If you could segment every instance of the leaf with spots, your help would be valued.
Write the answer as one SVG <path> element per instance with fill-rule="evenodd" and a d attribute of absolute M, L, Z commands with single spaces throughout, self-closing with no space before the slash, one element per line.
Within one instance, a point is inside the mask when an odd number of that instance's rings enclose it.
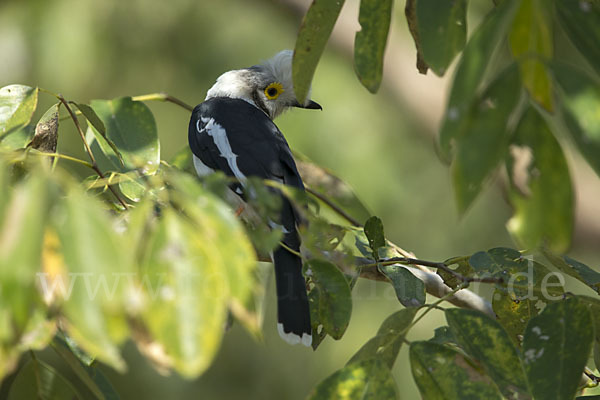
<path fill-rule="evenodd" d="M 355 71 L 361 82 L 370 92 L 376 93 L 380 86 L 383 73 L 383 65 L 385 49 L 389 30 L 392 10 L 393 0 L 360 0 L 359 22 L 361 26 L 361 30 L 356 33 L 354 47 L 354 57 Z"/>
<path fill-rule="evenodd" d="M 416 14 L 419 40 L 423 58 L 436 75 L 443 76 L 452 60 L 464 47 L 466 40 L 466 12 L 467 4 L 466 0 L 443 1 L 433 0 L 418 0 L 416 4 Z"/>
<path fill-rule="evenodd" d="M 467 277 L 473 276 L 474 272 L 468 261 L 470 257 L 455 257 L 444 261 L 444 264 L 450 269 L 460 275 Z M 437 269 L 437 273 L 444 281 L 446 285 L 453 289 L 457 288 L 462 282 L 457 276 L 441 269 Z"/>
<path fill-rule="evenodd" d="M 390 315 L 382 324 L 377 332 L 377 334 L 364 344 L 352 357 L 348 362 L 348 364 L 370 359 L 381 359 L 391 369 L 393 366 L 406 336 L 408 329 L 416 314 L 418 308 L 406 308 Z"/>
<path fill-rule="evenodd" d="M 592 347 L 592 342 L 594 335 L 591 316 L 588 307 L 581 301 L 576 298 L 571 298 L 564 301 L 549 304 L 540 314 L 529 321 L 525 332 L 523 344 L 523 359 L 532 395 L 536 398 L 552 400 L 569 399 L 575 397 L 582 374 Z"/>
<path fill-rule="evenodd" d="M 445 313 L 447 321 L 457 341 L 470 356 L 479 361 L 489 375 L 499 387 L 504 396 L 511 398 L 515 396 L 521 396 L 527 393 L 527 384 L 518 351 L 507 333 L 497 321 L 478 311 L 465 309 L 447 309 Z"/>
<path fill-rule="evenodd" d="M 535 306 L 535 301 L 526 298 L 519 300 L 513 297 L 515 293 L 507 293 L 501 290 L 496 289 L 493 296 L 492 305 L 494 311 L 498 319 L 498 322 L 502 325 L 516 345 L 520 345 L 520 341 L 519 337 L 521 337 L 529 320 L 533 317 L 538 314 L 539 310 Z"/>
<path fill-rule="evenodd" d="M 344 4 L 344 0 L 314 0 L 303 19 L 300 28 L 296 41 L 292 65 L 292 73 L 294 84 L 294 90 L 297 98 L 300 103 L 304 103 L 307 95 L 317 66 L 337 19 Z"/>
<path fill-rule="evenodd" d="M 423 399 L 430 400 L 475 400 L 484 399 L 488 400 L 501 399 L 501 395 L 497 388 L 486 375 L 461 353 L 444 345 L 428 341 L 411 342 L 409 353 L 410 363 L 413 377 L 418 387 Z"/>
<path fill-rule="evenodd" d="M 338 341 L 342 337 L 349 323 L 352 311 L 352 302 L 351 291 L 347 281 L 343 273 L 333 264 L 323 260 L 313 259 L 307 262 L 306 267 L 305 275 L 309 277 L 314 286 L 311 291 L 318 291 L 316 308 L 318 319 L 325 332 Z"/>
<path fill-rule="evenodd" d="M 471 108 L 462 125 L 461 135 L 455 135 L 456 145 L 456 155 L 451 167 L 451 173 L 457 207 L 461 214 L 465 212 L 482 189 L 484 183 L 491 175 L 503 158 L 507 150 L 509 135 L 509 119 L 517 104 L 521 90 L 517 67 L 513 64 L 497 77 Z"/>
<path fill-rule="evenodd" d="M 465 47 L 461 58 L 457 66 L 452 85 L 445 114 L 442 121 L 439 140 L 441 156 L 448 161 L 451 156 L 454 141 L 461 136 L 462 126 L 468 118 L 469 111 L 475 101 L 481 83 L 493 54 L 508 28 L 518 2 L 513 0 L 505 0 L 492 10 L 475 30 L 469 39 Z"/>
<path fill-rule="evenodd" d="M 566 159 L 559 143 L 540 114 L 532 107 L 528 107 L 521 119 L 511 140 L 510 153 L 506 159 L 506 166 L 509 177 L 510 185 L 508 196 L 515 212 L 507 224 L 508 230 L 523 248 L 536 248 L 543 244 L 555 251 L 565 251 L 570 244 L 574 223 L 574 192 Z"/>
<path fill-rule="evenodd" d="M 0 88 L 0 140 L 4 139 L 5 136 L 26 126 L 31 120 L 37 106 L 39 89 L 23 85 L 11 85 Z"/>
<path fill-rule="evenodd" d="M 383 362 L 377 359 L 369 359 L 349 364 L 334 373 L 318 384 L 308 396 L 307 400 L 336 400 L 340 399 L 349 400 L 390 399 L 396 399 L 398 396 L 396 385 L 390 371 Z"/>
<path fill-rule="evenodd" d="M 386 276 L 393 286 L 397 297 L 401 304 L 406 307 L 419 307 L 425 304 L 426 298 L 424 282 L 412 274 L 412 272 L 407 267 L 397 264 L 392 265 L 382 265 L 378 266 L 379 271 Z"/>

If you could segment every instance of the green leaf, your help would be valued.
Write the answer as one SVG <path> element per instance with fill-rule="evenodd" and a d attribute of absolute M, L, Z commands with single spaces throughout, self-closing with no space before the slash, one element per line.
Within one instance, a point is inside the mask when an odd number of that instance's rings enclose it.
<path fill-rule="evenodd" d="M 411 342 L 409 353 L 412 374 L 423 399 L 430 400 L 450 400 L 459 399 L 463 400 L 496 399 L 502 398 L 495 385 L 461 353 L 444 345 L 426 341 Z"/>
<path fill-rule="evenodd" d="M 472 357 L 480 362 L 488 374 L 498 386 L 506 398 L 527 394 L 527 384 L 518 351 L 507 333 L 499 323 L 482 313 L 474 310 L 460 309 L 447 309 L 445 313 L 448 324 L 461 347 Z"/>
<path fill-rule="evenodd" d="M 370 92 L 375 93 L 378 91 L 382 80 L 384 56 L 385 50 L 390 24 L 393 0 L 361 0 L 360 4 L 359 21 L 361 28 L 356 34 L 354 48 L 354 58 L 355 70 L 361 82 Z"/>
<path fill-rule="evenodd" d="M 454 257 L 443 262 L 448 268 L 461 275 L 466 277 L 473 276 L 474 272 L 468 261 L 470 257 L 461 257 Z M 455 289 L 464 282 L 455 275 L 441 269 L 437 269 L 437 273 L 443 280 L 446 285 L 453 289 Z"/>
<path fill-rule="evenodd" d="M 456 339 L 449 326 L 443 326 L 441 327 L 435 328 L 434 333 L 434 337 L 433 337 L 427 341 L 442 344 L 457 344 Z"/>
<path fill-rule="evenodd" d="M 600 84 L 597 79 L 591 77 L 580 69 L 561 62 L 553 62 L 552 69 L 562 91 L 559 92 L 564 106 L 563 112 L 566 125 L 570 134 L 581 153 L 596 173 L 600 176 L 600 112 Z"/>
<path fill-rule="evenodd" d="M 526 298 L 521 300 L 514 298 L 514 294 L 506 293 L 502 290 L 496 289 L 493 296 L 492 305 L 494 311 L 500 323 L 511 337 L 515 344 L 519 345 L 521 337 L 529 320 L 533 317 L 538 314 L 539 310 L 535 306 L 535 301 Z"/>
<path fill-rule="evenodd" d="M 460 137 L 456 137 L 456 154 L 451 171 L 456 201 L 459 212 L 464 213 L 479 193 L 485 181 L 492 173 L 506 152 L 509 134 L 507 133 L 509 118 L 518 102 L 520 91 L 520 86 L 517 68 L 513 65 L 505 70 L 487 89 L 470 111 L 470 115 L 466 118 L 463 128 L 463 133 Z"/>
<path fill-rule="evenodd" d="M 461 134 L 462 130 L 461 126 L 468 117 L 472 105 L 475 101 L 477 93 L 493 53 L 501 39 L 504 35 L 512 18 L 517 2 L 512 0 L 505 0 L 492 10 L 475 30 L 466 45 L 461 58 L 457 66 L 440 132 L 440 152 L 445 159 L 449 159 L 454 142 Z"/>
<path fill-rule="evenodd" d="M 0 206 L 0 313 L 7 312 L 9 319 L 7 324 L 0 323 L 0 346 L 23 331 L 32 313 L 34 304 L 40 300 L 36 287 L 41 258 L 43 238 L 52 198 L 48 183 L 50 178 L 42 172 L 41 166 L 36 166 L 37 170 L 32 171 L 24 180 L 15 184 L 9 183 L 7 175 L 2 181 L 5 194 L 5 198 Z"/>
<path fill-rule="evenodd" d="M 90 391 L 98 400 L 118 400 L 120 397 L 106 377 L 99 368 L 85 364 L 72 352 L 70 347 L 63 340 L 57 340 L 53 347 L 60 357 L 68 364 L 71 369 Z"/>
<path fill-rule="evenodd" d="M 11 85 L 0 88 L 0 141 L 8 134 L 24 127 L 30 122 L 37 106 L 39 89 L 23 85 Z"/>
<path fill-rule="evenodd" d="M 418 308 L 407 308 L 396 312 L 387 317 L 380 327 L 376 335 L 364 344 L 352 357 L 348 362 L 349 364 L 371 359 L 381 359 L 391 369 L 395 362 L 400 349 L 408 332 L 408 329 L 416 314 Z"/>
<path fill-rule="evenodd" d="M 313 400 L 355 400 L 394 399 L 398 398 L 396 386 L 390 371 L 383 362 L 376 359 L 371 359 L 349 364 L 334 373 L 317 385 L 306 399 Z"/>
<path fill-rule="evenodd" d="M 556 255 L 546 249 L 543 249 L 543 254 L 556 268 L 582 282 L 600 294 L 600 273 L 596 271 L 584 264 L 565 255 L 561 256 Z"/>
<path fill-rule="evenodd" d="M 507 157 L 506 164 L 510 182 L 509 198 L 514 210 L 514 214 L 507 224 L 507 228 L 523 248 L 536 248 L 543 244 L 555 251 L 566 251 L 571 241 L 574 222 L 574 195 L 567 163 L 560 145 L 539 113 L 530 106 L 521 118 L 511 142 L 510 151 L 511 155 Z"/>
<path fill-rule="evenodd" d="M 13 131 L 0 140 L 0 148 L 17 149 L 21 149 L 26 147 L 33 137 L 35 130 L 35 124 L 29 124 L 24 127 Z"/>
<path fill-rule="evenodd" d="M 535 398 L 546 399 L 570 399 L 575 397 L 582 374 L 591 350 L 594 333 L 590 313 L 586 305 L 581 302 L 575 297 L 567 300 L 550 304 L 537 316 L 530 320 L 524 335 L 523 350 L 523 358 L 531 392 Z"/>
<path fill-rule="evenodd" d="M 352 301 L 351 292 L 347 281 L 344 275 L 336 266 L 329 262 L 317 259 L 313 259 L 307 262 L 305 275 L 309 277 L 315 286 L 312 290 L 317 290 L 319 294 L 318 299 L 318 319 L 323 326 L 324 331 L 338 341 L 342 337 L 349 323 L 352 312 Z"/>
<path fill-rule="evenodd" d="M 553 50 L 552 21 L 549 14 L 547 1 L 542 0 L 522 0 L 514 19 L 509 39 L 513 55 L 518 60 L 523 84 L 535 101 L 551 113 L 553 110 L 553 82 L 544 62 L 552 58 Z"/>
<path fill-rule="evenodd" d="M 378 268 L 382 274 L 386 276 L 391 282 L 394 288 L 397 297 L 401 304 L 407 307 L 419 307 L 425 304 L 426 299 L 425 288 L 423 281 L 413 275 L 409 269 L 399 264 L 392 265 L 380 265 Z"/>
<path fill-rule="evenodd" d="M 159 166 L 160 156 L 160 149 L 156 124 L 152 112 L 143 102 L 134 101 L 129 97 L 124 97 L 111 100 L 92 100 L 91 106 L 106 128 L 107 141 L 98 137 L 102 135 L 91 122 L 89 128 L 103 153 L 118 171 L 139 170 L 144 174 L 154 174 Z M 110 141 L 116 146 L 117 151 L 113 150 Z M 121 158 L 125 167 L 121 167 Z"/>
<path fill-rule="evenodd" d="M 45 400 L 81 399 L 83 398 L 72 385 L 68 380 L 67 380 L 52 367 L 36 359 L 32 359 L 24 366 L 23 366 L 17 375 L 10 388 L 8 395 L 8 400 L 36 399 Z"/>
<path fill-rule="evenodd" d="M 218 349 L 223 335 L 223 327 L 226 320 L 226 311 L 227 300 L 231 292 L 225 264 L 227 254 L 209 240 L 210 236 L 197 232 L 201 228 L 170 208 L 165 208 L 148 249 L 140 278 L 143 282 L 148 304 L 143 311 L 142 318 L 151 335 L 161 346 L 172 364 L 179 373 L 188 378 L 196 377 L 209 367 Z M 217 218 L 208 216 L 205 223 L 211 224 Z"/>
<path fill-rule="evenodd" d="M 310 85 L 313 78 L 316 67 L 322 54 L 345 0 L 314 0 L 302 21 L 295 45 L 292 69 L 292 73 L 296 97 L 300 103 L 304 103 L 305 99 L 309 92 Z"/>
<path fill-rule="evenodd" d="M 61 103 L 59 102 L 48 109 L 38 122 L 35 129 L 35 134 L 31 142 L 31 147 L 42 152 L 52 153 L 56 152 L 58 137 L 59 115 L 59 110 Z"/>
<path fill-rule="evenodd" d="M 93 108 L 86 104 L 80 103 L 72 103 L 77 106 L 88 122 L 95 130 L 95 132 L 100 134 L 104 140 L 110 147 L 114 153 L 118 158 L 120 166 L 124 166 L 124 162 L 121 154 L 118 148 L 112 140 L 108 137 L 106 133 L 106 129 L 104 124 L 100 118 L 96 113 Z"/>
<path fill-rule="evenodd" d="M 467 4 L 466 0 L 443 1 L 433 0 L 418 0 L 416 4 L 416 13 L 421 50 L 424 59 L 437 76 L 443 76 L 452 60 L 464 47 L 466 40 L 466 12 Z"/>
<path fill-rule="evenodd" d="M 417 18 L 416 13 L 416 0 L 407 0 L 405 4 L 405 15 L 407 22 L 408 27 L 416 47 L 417 52 L 416 56 L 417 58 L 416 65 L 418 72 L 422 74 L 426 74 L 429 68 L 423 57 L 421 43 L 419 36 L 419 31 Z"/>
<path fill-rule="evenodd" d="M 132 290 L 133 264 L 127 248 L 121 245 L 124 239 L 117 234 L 110 218 L 104 211 L 102 203 L 83 192 L 78 186 L 72 186 L 55 216 L 55 226 L 58 233 L 68 274 L 60 277 L 58 284 L 50 282 L 45 290 L 55 289 L 64 299 L 62 309 L 69 322 L 67 332 L 82 349 L 91 355 L 121 371 L 126 367 L 116 346 L 127 338 L 128 331 L 125 313 L 128 297 Z"/>
<path fill-rule="evenodd" d="M 383 224 L 380 218 L 373 216 L 368 219 L 365 223 L 364 228 L 364 232 L 368 239 L 369 245 L 372 250 L 373 256 L 376 259 L 378 259 L 378 249 L 381 247 L 385 247 L 386 243 Z"/>
<path fill-rule="evenodd" d="M 598 45 L 600 42 L 600 5 L 597 1 L 591 0 L 583 0 L 576 3 L 569 0 L 556 0 L 554 3 L 556 8 L 558 20 L 574 45 L 588 61 L 598 74 L 600 74 L 600 49 Z"/>

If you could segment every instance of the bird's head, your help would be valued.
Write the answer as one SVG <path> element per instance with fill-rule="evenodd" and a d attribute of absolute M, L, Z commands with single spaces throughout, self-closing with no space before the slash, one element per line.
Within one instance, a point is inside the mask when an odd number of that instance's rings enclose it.
<path fill-rule="evenodd" d="M 217 97 L 239 98 L 252 103 L 266 113 L 272 120 L 288 108 L 293 107 L 312 109 L 322 109 L 320 105 L 310 99 L 310 89 L 304 105 L 298 101 L 294 92 L 292 77 L 292 62 L 293 52 L 289 50 L 283 50 L 264 63 L 243 69 L 229 71 L 221 75 L 207 93 L 206 99 Z"/>

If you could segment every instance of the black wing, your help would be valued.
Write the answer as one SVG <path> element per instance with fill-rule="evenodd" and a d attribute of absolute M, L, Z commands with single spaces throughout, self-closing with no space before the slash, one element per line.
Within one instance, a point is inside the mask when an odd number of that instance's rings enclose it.
<path fill-rule="evenodd" d="M 264 179 L 270 179 L 279 180 L 288 185 L 302 189 L 304 188 L 287 142 L 275 124 L 259 109 L 244 100 L 225 98 L 213 98 L 202 103 L 194 109 L 190 122 L 188 136 L 190 146 L 193 153 L 198 158 L 208 167 L 225 172 L 229 176 L 240 178 L 237 168 L 245 177 L 254 176 Z"/>

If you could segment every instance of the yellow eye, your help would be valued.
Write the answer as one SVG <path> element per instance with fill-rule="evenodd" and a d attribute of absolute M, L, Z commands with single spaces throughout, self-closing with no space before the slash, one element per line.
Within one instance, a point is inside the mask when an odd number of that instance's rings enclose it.
<path fill-rule="evenodd" d="M 264 92 L 266 96 L 269 100 L 273 100 L 277 98 L 280 94 L 284 92 L 283 86 L 281 83 L 277 82 L 273 82 L 265 88 Z"/>

